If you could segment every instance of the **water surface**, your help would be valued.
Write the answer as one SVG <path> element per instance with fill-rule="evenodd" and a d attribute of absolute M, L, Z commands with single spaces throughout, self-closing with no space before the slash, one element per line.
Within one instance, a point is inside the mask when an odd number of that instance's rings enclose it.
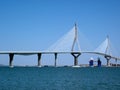
<path fill-rule="evenodd" d="M 70 67 L 40 67 L 42 68 L 34 67 L 16 67 L 12 68 L 6 67 L 0 67 L 0 90 L 120 90 L 120 68 L 118 67 L 100 67 L 102 68 L 94 67 L 95 68 L 89 67 L 74 68 Z"/>

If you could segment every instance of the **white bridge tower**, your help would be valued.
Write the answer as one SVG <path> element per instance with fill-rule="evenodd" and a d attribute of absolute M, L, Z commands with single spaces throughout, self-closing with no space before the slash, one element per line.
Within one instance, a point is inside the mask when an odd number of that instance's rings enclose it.
<path fill-rule="evenodd" d="M 74 66 L 78 66 L 78 58 L 81 54 L 80 51 L 81 51 L 79 42 L 78 37 L 78 32 L 76 22 L 75 24 L 75 35 L 72 47 L 71 52 L 71 53 L 74 58 Z M 78 50 L 76 51 L 74 51 L 75 45 L 75 43 L 78 47 Z"/>

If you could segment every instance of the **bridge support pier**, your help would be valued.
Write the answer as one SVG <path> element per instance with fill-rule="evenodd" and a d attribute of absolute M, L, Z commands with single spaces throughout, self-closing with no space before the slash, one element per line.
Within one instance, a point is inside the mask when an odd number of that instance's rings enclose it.
<path fill-rule="evenodd" d="M 105 55 L 105 57 L 107 61 L 107 66 L 110 66 L 110 62 L 111 56 L 109 56 Z"/>
<path fill-rule="evenodd" d="M 78 66 L 78 57 L 82 54 L 80 53 L 71 53 L 74 58 L 74 66 Z"/>
<path fill-rule="evenodd" d="M 38 55 L 38 67 L 41 67 L 41 58 L 42 54 L 40 53 L 36 54 Z"/>
<path fill-rule="evenodd" d="M 14 55 L 15 54 L 11 53 L 9 55 L 9 66 L 12 67 L 13 67 L 12 61 L 13 62 Z"/>
<path fill-rule="evenodd" d="M 57 53 L 54 53 L 55 57 L 55 61 L 54 65 L 56 68 L 57 64 Z"/>

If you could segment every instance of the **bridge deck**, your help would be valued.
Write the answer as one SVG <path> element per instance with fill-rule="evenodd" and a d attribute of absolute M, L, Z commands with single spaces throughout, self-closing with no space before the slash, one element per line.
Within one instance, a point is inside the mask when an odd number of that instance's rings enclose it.
<path fill-rule="evenodd" d="M 10 53 L 17 55 L 32 55 L 41 53 L 42 54 L 56 54 L 54 53 L 61 54 L 69 54 L 73 53 L 76 54 L 81 53 L 82 54 L 86 53 L 93 54 L 98 54 L 99 55 L 111 57 L 113 59 L 120 60 L 120 58 L 114 56 L 108 55 L 104 53 L 97 52 L 89 51 L 80 51 L 82 52 L 78 51 L 64 52 L 50 51 L 52 52 L 46 51 L 0 51 L 0 54 L 12 54 Z"/>

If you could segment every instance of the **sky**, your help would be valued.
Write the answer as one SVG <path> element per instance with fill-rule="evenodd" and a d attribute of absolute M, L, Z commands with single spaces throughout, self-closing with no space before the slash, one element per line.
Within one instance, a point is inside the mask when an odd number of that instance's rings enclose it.
<path fill-rule="evenodd" d="M 91 45 L 94 49 L 98 47 L 105 39 L 108 34 L 109 36 L 111 41 L 119 54 L 120 52 L 120 42 L 119 38 L 120 32 L 120 0 L 0 0 L 0 51 L 41 51 L 46 49 L 52 45 L 54 43 L 61 37 L 72 29 L 76 21 L 78 28 L 79 32 L 82 32 L 90 43 Z M 15 56 L 14 59 L 14 65 L 36 65 L 37 63 L 37 58 L 34 54 L 33 56 Z M 60 65 L 73 65 L 73 57 L 70 55 L 59 55 L 57 64 Z M 54 63 L 54 55 L 43 55 L 42 60 L 42 64 L 45 65 L 53 65 Z M 0 64 L 3 64 L 8 65 L 9 59 L 8 55 L 0 55 Z M 84 55 L 79 58 L 79 64 L 84 63 L 88 63 L 89 59 L 89 58 L 84 59 L 85 55 Z M 106 63 L 105 59 L 102 63 Z M 88 45 L 87 49 L 90 46 L 86 43 Z M 96 59 L 96 56 L 92 56 L 95 57 Z M 84 38 L 83 41 L 85 40 Z"/>

